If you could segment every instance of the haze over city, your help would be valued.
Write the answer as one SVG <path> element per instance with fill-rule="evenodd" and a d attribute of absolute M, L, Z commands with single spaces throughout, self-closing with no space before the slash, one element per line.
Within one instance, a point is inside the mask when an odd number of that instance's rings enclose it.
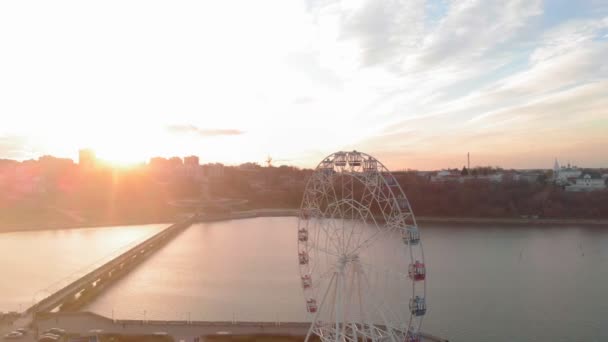
<path fill-rule="evenodd" d="M 91 147 L 102 158 L 118 163 L 142 162 L 153 156 L 200 155 L 202 160 L 230 164 L 265 160 L 269 154 L 279 163 L 310 167 L 332 151 L 359 149 L 374 153 L 391 168 L 437 169 L 464 166 L 466 153 L 471 152 L 477 165 L 498 165 L 511 168 L 550 168 L 554 158 L 589 167 L 607 166 L 608 120 L 608 69 L 605 62 L 608 51 L 608 5 L 601 1 L 465 1 L 327 1 L 205 2 L 187 1 L 178 3 L 140 1 L 95 3 L 76 1 L 46 2 L 21 1 L 0 3 L 0 116 L 0 158 L 24 160 L 48 154 L 75 159 L 78 147 Z"/>

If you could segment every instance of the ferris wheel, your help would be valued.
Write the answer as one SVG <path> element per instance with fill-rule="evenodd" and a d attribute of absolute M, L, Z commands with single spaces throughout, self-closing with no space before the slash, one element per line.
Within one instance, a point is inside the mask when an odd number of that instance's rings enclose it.
<path fill-rule="evenodd" d="M 333 153 L 320 162 L 309 180 L 304 193 L 298 223 L 298 258 L 301 285 L 304 293 L 306 309 L 313 319 L 305 341 L 316 337 L 323 341 L 362 341 L 420 342 L 420 329 L 426 310 L 426 270 L 420 236 L 416 221 L 408 200 L 394 177 L 385 166 L 372 156 L 357 151 Z"/>

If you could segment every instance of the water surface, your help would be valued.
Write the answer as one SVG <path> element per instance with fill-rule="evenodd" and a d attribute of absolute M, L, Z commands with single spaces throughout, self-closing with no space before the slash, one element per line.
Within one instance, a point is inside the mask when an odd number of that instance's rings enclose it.
<path fill-rule="evenodd" d="M 429 309 L 422 330 L 456 341 L 608 341 L 608 229 L 576 227 L 551 227 L 435 224 L 422 226 L 422 235 L 428 267 L 428 297 Z M 292 218 L 258 218 L 193 225 L 92 303 L 88 309 L 105 315 L 125 318 L 225 320 L 301 321 L 309 319 L 305 311 L 296 261 L 296 220 Z"/>
<path fill-rule="evenodd" d="M 63 284 L 77 278 L 79 274 L 93 270 L 97 264 L 108 260 L 116 253 L 138 242 L 168 226 L 168 224 L 140 225 L 46 230 L 0 233 L 0 311 L 17 311 L 24 310 Z"/>

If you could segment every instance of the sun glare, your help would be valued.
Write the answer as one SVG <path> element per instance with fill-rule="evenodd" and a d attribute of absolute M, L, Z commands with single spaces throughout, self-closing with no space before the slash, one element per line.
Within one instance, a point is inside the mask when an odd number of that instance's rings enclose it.
<path fill-rule="evenodd" d="M 103 163 L 109 164 L 111 166 L 125 168 L 132 167 L 146 162 L 146 158 L 140 152 L 126 146 L 122 146 L 118 144 L 104 144 L 106 145 L 95 147 L 93 148 L 98 159 Z"/>

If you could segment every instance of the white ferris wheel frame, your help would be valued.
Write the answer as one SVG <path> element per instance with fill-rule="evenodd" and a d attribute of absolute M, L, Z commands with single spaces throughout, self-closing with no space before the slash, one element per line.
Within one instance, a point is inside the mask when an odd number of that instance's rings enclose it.
<path fill-rule="evenodd" d="M 317 166 L 306 186 L 298 220 L 298 259 L 300 275 L 307 311 L 314 316 L 306 337 L 306 342 L 314 335 L 324 342 L 335 341 L 356 342 L 360 340 L 402 342 L 419 341 L 423 317 L 426 312 L 426 269 L 423 250 L 415 217 L 405 194 L 393 175 L 380 161 L 370 155 L 355 151 L 338 151 L 324 158 Z M 359 260 L 358 250 L 372 247 L 377 240 L 375 236 L 386 232 L 400 233 L 403 239 L 404 257 L 409 257 L 409 268 L 403 271 L 411 282 L 411 295 L 408 308 L 396 308 L 409 311 L 409 318 L 404 322 L 393 322 L 387 319 L 385 313 L 377 303 L 363 307 L 360 293 L 360 322 L 346 322 L 343 303 L 345 299 L 341 289 L 345 288 L 345 282 L 358 282 L 358 292 L 366 286 L 371 289 L 372 285 L 364 271 L 365 261 Z M 357 241 L 354 249 L 348 251 L 355 227 L 351 229 L 350 235 L 346 241 L 346 234 L 328 233 L 329 228 L 323 229 L 325 246 L 312 242 L 309 233 L 319 234 L 322 229 L 315 226 L 331 225 L 330 219 L 345 219 L 352 223 L 362 219 L 368 224 L 374 224 L 378 232 L 362 242 Z M 322 272 L 319 279 L 312 278 L 316 271 L 310 260 L 324 255 L 336 257 L 336 265 Z M 326 306 L 330 307 L 332 303 L 326 303 L 329 293 L 333 291 L 335 321 L 327 322 L 319 320 L 319 314 Z M 360 201 L 354 198 L 354 183 L 356 179 L 365 187 Z M 366 310 L 373 310 L 382 319 L 382 323 L 366 321 Z M 333 184 L 338 174 L 341 180 L 340 199 Z M 380 216 L 372 215 L 369 207 L 375 203 L 381 212 Z M 344 270 L 347 263 L 352 263 L 350 278 L 345 275 Z M 326 288 L 318 288 L 323 280 L 327 283 Z M 320 201 L 326 204 L 322 210 Z"/>

